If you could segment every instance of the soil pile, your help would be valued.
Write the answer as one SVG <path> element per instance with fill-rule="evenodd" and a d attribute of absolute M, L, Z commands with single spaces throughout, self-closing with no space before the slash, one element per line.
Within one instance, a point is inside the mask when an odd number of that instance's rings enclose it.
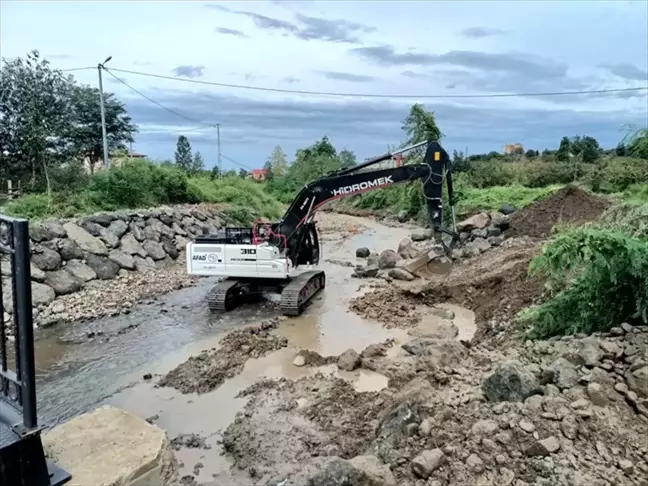
<path fill-rule="evenodd" d="M 171 371 L 158 382 L 157 386 L 172 387 L 183 393 L 206 393 L 216 388 L 227 379 L 235 376 L 241 372 L 247 360 L 251 358 L 259 358 L 273 351 L 286 347 L 288 343 L 287 338 L 273 335 L 270 330 L 277 328 L 278 320 L 265 321 L 259 326 L 255 326 L 229 333 L 222 340 L 219 348 L 203 351 L 198 356 L 194 356 Z"/>
<path fill-rule="evenodd" d="M 551 235 L 552 227 L 558 223 L 582 223 L 598 219 L 605 210 L 609 208 L 610 203 L 607 199 L 590 194 L 575 186 L 567 186 L 548 197 L 535 202 L 513 214 L 510 219 L 510 227 L 505 233 L 507 237 L 526 235 L 533 238 L 545 238 Z"/>
<path fill-rule="evenodd" d="M 250 401 L 224 433 L 224 446 L 234 459 L 234 468 L 249 474 L 249 484 L 318 485 L 341 484 L 414 486 L 420 484 L 443 486 L 470 484 L 530 486 L 570 485 L 644 485 L 648 467 L 648 365 L 645 357 L 648 350 L 648 327 L 637 328 L 624 324 L 608 333 L 541 341 L 498 351 L 478 345 L 469 348 L 453 340 L 418 340 L 403 347 L 410 355 L 393 357 L 372 357 L 371 362 L 385 368 L 403 366 L 412 370 L 407 382 L 392 383 L 380 392 L 358 392 L 341 379 L 321 374 L 295 381 L 283 380 L 259 382 L 242 394 Z M 363 368 L 370 360 L 363 357 Z"/>

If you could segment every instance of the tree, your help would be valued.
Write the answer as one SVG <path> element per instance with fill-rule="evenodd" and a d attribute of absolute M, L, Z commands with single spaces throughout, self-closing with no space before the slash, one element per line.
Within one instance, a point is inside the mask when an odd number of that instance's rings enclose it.
<path fill-rule="evenodd" d="M 220 169 L 217 164 L 216 166 L 213 167 L 210 173 L 210 178 L 213 180 L 219 178 L 220 174 Z"/>
<path fill-rule="evenodd" d="M 277 177 L 285 177 L 287 173 L 288 169 L 287 155 L 283 151 L 280 145 L 277 145 L 273 150 L 269 160 L 270 161 L 273 175 Z"/>
<path fill-rule="evenodd" d="M 177 146 L 175 154 L 175 162 L 177 166 L 186 172 L 190 171 L 192 167 L 193 161 L 190 144 L 186 136 L 180 135 L 177 141 Z"/>
<path fill-rule="evenodd" d="M 73 85 L 72 77 L 65 78 L 61 72 L 51 69 L 48 62 L 40 57 L 38 51 L 31 51 L 25 60 L 18 58 L 8 61 L 3 58 L 2 79 L 0 86 L 0 178 L 6 178 L 9 174 L 13 178 L 20 179 L 30 176 L 32 188 L 38 176 L 47 175 L 47 165 L 53 163 L 59 163 L 69 157 L 73 127 L 73 108 L 69 101 Z"/>
<path fill-rule="evenodd" d="M 204 161 L 202 155 L 198 150 L 194 155 L 193 160 L 191 166 L 190 172 L 193 174 L 197 174 L 203 171 L 204 169 Z"/>
<path fill-rule="evenodd" d="M 597 140 L 590 136 L 575 136 L 570 142 L 571 152 L 576 156 L 580 155 L 583 162 L 590 163 L 596 161 L 600 154 L 600 147 Z"/>
<path fill-rule="evenodd" d="M 626 146 L 623 142 L 621 142 L 616 146 L 615 150 L 615 154 L 618 156 L 625 156 L 628 154 L 628 150 Z"/>
<path fill-rule="evenodd" d="M 264 176 L 265 180 L 270 181 L 274 179 L 273 166 L 272 162 L 269 159 L 264 165 Z"/>
<path fill-rule="evenodd" d="M 98 89 L 88 86 L 74 86 L 71 92 L 71 101 L 73 108 L 73 120 L 74 128 L 71 134 L 71 141 L 74 153 L 81 157 L 89 159 L 92 172 L 95 163 L 103 158 L 103 142 L 101 122 L 100 94 Z M 109 154 L 118 151 L 127 151 L 126 142 L 134 142 L 133 135 L 138 131 L 137 127 L 133 124 L 124 104 L 117 100 L 113 93 L 104 93 L 104 101 L 107 141 Z"/>
<path fill-rule="evenodd" d="M 243 178 L 247 178 L 249 174 L 248 170 L 241 168 L 238 173 L 239 177 Z"/>
<path fill-rule="evenodd" d="M 536 157 L 536 151 L 532 149 L 530 149 L 526 151 L 525 155 L 528 159 L 532 159 Z"/>
<path fill-rule="evenodd" d="M 346 169 L 356 166 L 357 162 L 355 154 L 351 150 L 345 149 L 340 152 L 338 156 L 340 163 L 340 169 Z"/>
<path fill-rule="evenodd" d="M 642 129 L 638 130 L 633 127 L 629 127 L 627 134 L 624 139 L 624 143 L 626 144 L 628 150 L 628 154 L 632 156 L 644 159 L 648 159 L 648 129 Z"/>
<path fill-rule="evenodd" d="M 317 179 L 330 172 L 340 168 L 340 161 L 335 148 L 330 141 L 325 135 L 324 137 L 308 147 L 297 150 L 295 160 L 289 170 L 289 177 L 295 182 L 299 184 L 305 184 Z"/>
<path fill-rule="evenodd" d="M 569 160 L 571 151 L 571 143 L 569 137 L 562 137 L 559 147 L 555 155 L 556 159 L 560 161 L 565 161 Z"/>
<path fill-rule="evenodd" d="M 406 133 L 407 139 L 403 146 L 411 145 L 428 140 L 439 140 L 444 136 L 438 127 L 435 118 L 434 112 L 428 111 L 423 104 L 416 103 L 411 107 L 408 115 L 402 125 L 402 130 Z"/>

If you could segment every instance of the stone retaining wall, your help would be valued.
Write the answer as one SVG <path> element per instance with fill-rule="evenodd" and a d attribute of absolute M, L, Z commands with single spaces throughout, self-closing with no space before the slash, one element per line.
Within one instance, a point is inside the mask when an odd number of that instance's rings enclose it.
<path fill-rule="evenodd" d="M 32 296 L 34 308 L 41 308 L 51 303 L 56 297 L 77 292 L 93 280 L 108 280 L 134 272 L 146 272 L 184 261 L 184 250 L 189 240 L 201 234 L 215 231 L 223 225 L 225 218 L 222 212 L 209 205 L 185 205 L 140 211 L 101 213 L 77 219 L 62 220 L 52 219 L 39 223 L 30 223 Z M 2 292 L 5 312 L 12 313 L 13 308 L 10 280 L 10 263 L 5 259 L 0 264 L 2 268 Z"/>

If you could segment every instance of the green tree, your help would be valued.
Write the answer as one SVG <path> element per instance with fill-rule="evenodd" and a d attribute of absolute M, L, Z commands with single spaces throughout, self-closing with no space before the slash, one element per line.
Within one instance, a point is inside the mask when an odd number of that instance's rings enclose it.
<path fill-rule="evenodd" d="M 357 162 L 355 154 L 351 150 L 345 149 L 340 152 L 338 156 L 340 163 L 340 169 L 346 169 L 356 166 Z"/>
<path fill-rule="evenodd" d="M 74 153 L 82 157 L 87 157 L 91 163 L 91 171 L 95 163 L 103 158 L 103 139 L 102 134 L 99 89 L 88 86 L 74 86 L 71 91 L 71 102 L 73 109 L 73 121 L 74 127 L 70 137 Z M 109 154 L 127 150 L 126 143 L 134 141 L 133 135 L 138 131 L 137 127 L 133 124 L 124 104 L 117 100 L 113 93 L 104 93 L 104 100 L 107 140 Z"/>
<path fill-rule="evenodd" d="M 528 159 L 532 159 L 536 157 L 537 155 L 536 151 L 532 149 L 530 149 L 526 151 L 525 155 Z"/>
<path fill-rule="evenodd" d="M 628 154 L 634 157 L 645 159 L 648 159 L 648 129 L 637 130 L 632 127 L 628 129 L 628 133 L 624 139 L 626 145 L 628 150 Z"/>
<path fill-rule="evenodd" d="M 596 161 L 600 154 L 600 147 L 597 140 L 590 136 L 575 136 L 570 142 L 571 152 L 576 156 L 580 155 L 583 162 L 590 163 Z"/>
<path fill-rule="evenodd" d="M 403 146 L 406 146 L 432 139 L 439 140 L 444 136 L 437 125 L 434 112 L 427 110 L 424 105 L 416 103 L 410 108 L 410 112 L 403 122 L 402 128 L 407 138 Z"/>
<path fill-rule="evenodd" d="M 565 161 L 569 160 L 570 156 L 571 148 L 571 143 L 569 137 L 562 137 L 559 147 L 555 155 L 556 160 Z"/>
<path fill-rule="evenodd" d="M 240 170 L 239 168 L 238 176 L 242 178 L 247 178 L 249 174 L 248 170 L 241 168 Z"/>
<path fill-rule="evenodd" d="M 180 135 L 177 141 L 177 145 L 175 153 L 175 162 L 177 166 L 186 172 L 190 171 L 192 167 L 193 161 L 191 146 L 186 136 Z"/>
<path fill-rule="evenodd" d="M 335 148 L 326 136 L 310 146 L 302 149 L 297 150 L 295 160 L 289 170 L 289 178 L 298 184 L 305 184 L 317 179 L 330 172 L 340 168 L 340 161 Z"/>
<path fill-rule="evenodd" d="M 25 59 L 17 58 L 10 60 L 2 59 L 0 90 L 0 178 L 30 179 L 33 188 L 40 176 L 47 176 L 48 165 L 60 163 L 70 155 L 71 136 L 73 132 L 74 111 L 70 99 L 73 83 L 71 77 L 65 78 L 61 72 L 51 68 L 48 62 L 40 57 L 38 51 L 31 51 Z"/>
<path fill-rule="evenodd" d="M 204 161 L 202 155 L 199 150 L 194 154 L 193 158 L 190 171 L 193 174 L 197 174 L 203 171 L 204 169 Z"/>
<path fill-rule="evenodd" d="M 215 165 L 210 172 L 210 177 L 213 181 L 214 180 L 220 177 L 220 170 L 218 166 L 219 165 Z"/>
<path fill-rule="evenodd" d="M 616 146 L 615 150 L 615 154 L 618 156 L 625 156 L 628 154 L 628 150 L 626 146 L 623 142 L 621 142 Z"/>
<path fill-rule="evenodd" d="M 273 165 L 270 159 L 264 164 L 264 176 L 265 180 L 270 181 L 274 179 Z"/>
<path fill-rule="evenodd" d="M 280 145 L 276 145 L 270 157 L 269 161 L 271 165 L 273 175 L 277 177 L 285 177 L 287 173 L 288 169 L 288 164 L 287 157 Z"/>

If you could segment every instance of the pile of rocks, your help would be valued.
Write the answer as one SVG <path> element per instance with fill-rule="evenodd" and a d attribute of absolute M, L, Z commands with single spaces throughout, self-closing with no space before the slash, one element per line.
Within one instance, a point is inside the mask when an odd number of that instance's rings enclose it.
<path fill-rule="evenodd" d="M 101 213 L 75 220 L 62 220 L 52 219 L 30 224 L 32 297 L 34 308 L 38 311 L 47 309 L 56 298 L 74 294 L 93 286 L 95 281 L 104 281 L 127 277 L 133 273 L 147 273 L 169 268 L 178 261 L 184 263 L 184 250 L 190 239 L 202 234 L 217 231 L 223 224 L 223 214 L 206 205 L 165 207 L 138 212 Z M 5 312 L 11 314 L 13 310 L 11 275 L 11 263 L 5 259 L 0 264 L 2 271 L 2 293 Z"/>

